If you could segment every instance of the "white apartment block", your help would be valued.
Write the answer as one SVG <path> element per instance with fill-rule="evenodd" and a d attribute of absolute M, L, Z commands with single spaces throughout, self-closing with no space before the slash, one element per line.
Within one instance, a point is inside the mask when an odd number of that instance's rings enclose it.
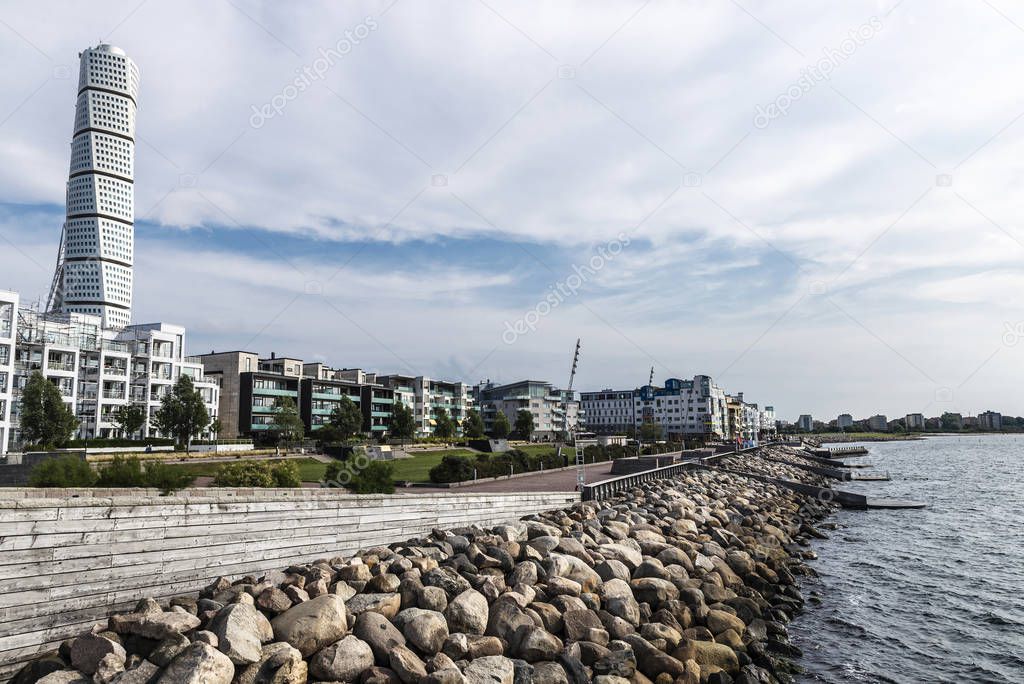
<path fill-rule="evenodd" d="M 499 412 L 505 414 L 513 431 L 519 410 L 529 410 L 534 420 L 533 440 L 550 441 L 558 438 L 564 428 L 571 434 L 582 428 L 585 415 L 573 392 L 571 397 L 569 391 L 557 389 L 547 381 L 525 380 L 509 384 L 499 385 L 488 380 L 473 387 L 473 399 L 482 416 L 486 431 L 490 432 L 495 418 Z"/>
<path fill-rule="evenodd" d="M 19 294 L 12 292 L 0 291 L 0 454 L 6 453 L 12 426 L 11 416 L 13 401 L 13 394 L 15 347 L 15 334 L 19 301 Z"/>
<path fill-rule="evenodd" d="M 21 444 L 18 423 L 20 393 L 33 372 L 39 371 L 58 388 L 64 400 L 79 419 L 78 438 L 122 437 L 112 417 L 119 407 L 128 404 L 136 404 L 145 408 L 146 420 L 139 437 L 163 437 L 151 425 L 151 420 L 161 401 L 181 375 L 189 375 L 203 399 L 212 420 L 217 418 L 220 387 L 215 380 L 204 376 L 202 363 L 185 355 L 185 328 L 164 323 L 135 325 L 122 328 L 103 328 L 101 316 L 73 313 L 43 313 L 27 308 L 17 309 L 14 293 L 0 292 L 0 318 L 4 317 L 8 305 L 13 305 L 9 394 L 0 393 L 7 401 L 7 416 L 0 448 L 6 450 Z M 0 357 L 7 342 L 0 338 Z M 0 322 L 0 334 L 6 328 Z"/>
<path fill-rule="evenodd" d="M 634 420 L 637 427 L 646 422 L 660 424 L 666 437 L 689 435 L 703 435 L 711 439 L 726 439 L 729 435 L 726 394 L 707 375 L 696 375 L 692 380 L 668 379 L 663 387 L 645 386 L 636 391 L 634 397 Z"/>
<path fill-rule="evenodd" d="M 634 390 L 619 390 L 605 389 L 598 392 L 584 392 L 580 394 L 580 405 L 586 417 L 586 427 L 588 431 L 600 434 L 613 434 L 632 433 L 635 424 L 634 395 Z"/>
<path fill-rule="evenodd" d="M 438 380 L 427 377 L 396 374 L 378 376 L 377 381 L 394 390 L 396 402 L 400 402 L 413 411 L 417 437 L 433 436 L 436 425 L 436 416 L 441 410 L 445 410 L 456 426 L 456 434 L 462 435 L 462 423 L 469 409 L 473 407 L 473 399 L 468 385 L 461 382 Z"/>
<path fill-rule="evenodd" d="M 849 428 L 853 426 L 854 422 L 853 418 L 851 414 L 846 413 L 844 414 L 840 414 L 837 418 L 837 427 L 841 429 Z"/>
<path fill-rule="evenodd" d="M 57 264 L 48 304 L 48 310 L 99 316 L 104 328 L 122 328 L 130 323 L 132 302 L 134 247 L 134 180 L 135 122 L 140 73 L 134 62 L 119 48 L 102 43 L 80 53 L 80 73 L 66 197 L 66 220 L 62 230 Z"/>

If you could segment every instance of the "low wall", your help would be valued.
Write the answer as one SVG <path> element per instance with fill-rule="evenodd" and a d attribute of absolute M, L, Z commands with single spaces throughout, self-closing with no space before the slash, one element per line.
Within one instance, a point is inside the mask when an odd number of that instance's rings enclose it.
<path fill-rule="evenodd" d="M 131 609 L 142 596 L 162 600 L 199 590 L 219 576 L 257 575 L 295 563 L 351 554 L 360 549 L 422 536 L 434 528 L 497 524 L 537 512 L 565 507 L 580 500 L 577 493 L 484 494 L 480 493 L 418 493 L 387 495 L 350 495 L 329 489 L 285 490 L 222 489 L 190 489 L 169 497 L 150 490 L 55 490 L 27 489 L 0 490 L 0 682 L 11 675 L 20 663 L 89 628 L 94 623 L 119 610 Z"/>

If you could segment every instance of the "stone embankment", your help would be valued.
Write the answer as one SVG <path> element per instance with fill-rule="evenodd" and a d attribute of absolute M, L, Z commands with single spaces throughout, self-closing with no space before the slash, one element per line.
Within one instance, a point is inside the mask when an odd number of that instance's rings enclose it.
<path fill-rule="evenodd" d="M 31 663 L 12 680 L 18 684 L 288 684 L 357 682 L 379 684 L 649 683 L 763 683 L 791 681 L 799 650 L 788 641 L 786 625 L 804 604 L 794 577 L 810 571 L 802 564 L 807 538 L 820 535 L 812 524 L 832 511 L 830 506 L 765 482 L 717 470 L 696 470 L 674 479 L 650 482 L 611 500 L 584 503 L 488 529 L 435 530 L 429 537 L 362 551 L 351 558 L 332 558 L 295 566 L 262 577 L 222 578 L 196 595 L 174 597 L 166 606 L 143 598 L 132 613 L 111 616 L 107 622 L 63 644 L 57 654 Z M 749 455 L 727 457 L 728 467 L 807 479 L 807 473 Z"/>

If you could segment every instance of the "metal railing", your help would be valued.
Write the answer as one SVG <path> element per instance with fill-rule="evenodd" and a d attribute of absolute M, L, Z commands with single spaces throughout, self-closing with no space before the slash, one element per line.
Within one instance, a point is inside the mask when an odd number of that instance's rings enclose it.
<path fill-rule="evenodd" d="M 606 499 L 648 481 L 673 477 L 691 469 L 695 460 L 690 460 L 667 466 L 612 478 L 594 483 L 584 485 L 581 492 L 581 501 L 594 501 Z"/>

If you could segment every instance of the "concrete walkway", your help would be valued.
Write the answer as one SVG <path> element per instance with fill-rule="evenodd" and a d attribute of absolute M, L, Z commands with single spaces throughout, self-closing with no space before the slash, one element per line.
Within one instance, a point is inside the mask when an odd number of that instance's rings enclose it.
<path fill-rule="evenodd" d="M 421 493 L 425 492 L 474 493 L 558 492 L 568 492 L 575 491 L 577 482 L 576 468 L 561 470 L 551 472 L 540 472 L 515 478 L 508 478 L 450 488 L 428 487 L 418 487 L 396 488 L 396 493 Z M 586 465 L 586 483 L 596 482 L 611 477 L 612 461 Z"/>

